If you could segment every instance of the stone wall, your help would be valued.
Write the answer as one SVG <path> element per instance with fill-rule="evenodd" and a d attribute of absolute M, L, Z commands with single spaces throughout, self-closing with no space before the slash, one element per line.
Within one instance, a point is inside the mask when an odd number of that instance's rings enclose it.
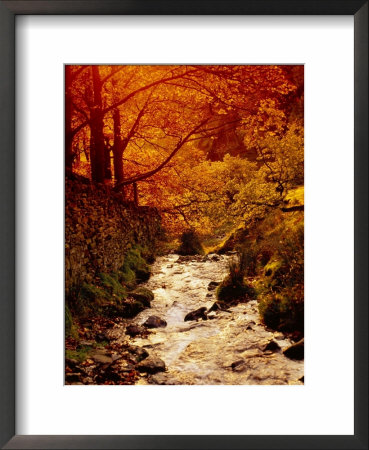
<path fill-rule="evenodd" d="M 136 207 L 132 204 L 125 202 L 122 194 L 113 192 L 109 187 L 101 185 L 97 186 L 91 185 L 87 179 L 74 175 L 67 175 L 65 187 L 65 285 L 67 293 L 72 286 L 85 282 L 91 282 L 97 273 L 116 271 L 122 266 L 127 249 L 136 244 L 153 248 L 161 232 L 161 221 L 157 210 L 149 207 Z"/>

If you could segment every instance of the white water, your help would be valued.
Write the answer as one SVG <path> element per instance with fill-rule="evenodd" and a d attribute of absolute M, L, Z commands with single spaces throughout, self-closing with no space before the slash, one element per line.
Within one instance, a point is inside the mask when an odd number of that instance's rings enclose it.
<path fill-rule="evenodd" d="M 256 300 L 230 308 L 230 312 L 221 311 L 211 314 L 215 319 L 184 322 L 184 318 L 187 313 L 203 306 L 210 308 L 215 300 L 215 291 L 208 291 L 209 281 L 222 281 L 227 271 L 229 256 L 220 256 L 217 262 L 212 256 L 205 258 L 197 257 L 178 263 L 179 255 L 169 255 L 158 258 L 153 266 L 153 275 L 145 286 L 153 291 L 155 296 L 152 307 L 142 312 L 134 319 L 134 323 L 141 324 L 151 315 L 156 315 L 167 321 L 167 327 L 156 329 L 146 338 L 132 338 L 131 343 L 143 347 L 166 362 L 167 372 L 154 375 L 148 379 L 142 377 L 140 384 L 152 383 L 169 384 L 302 384 L 299 380 L 304 374 L 304 361 L 293 361 L 284 356 L 282 352 L 263 351 L 263 347 L 273 338 L 282 349 L 293 343 L 278 332 L 267 331 L 260 322 Z"/>

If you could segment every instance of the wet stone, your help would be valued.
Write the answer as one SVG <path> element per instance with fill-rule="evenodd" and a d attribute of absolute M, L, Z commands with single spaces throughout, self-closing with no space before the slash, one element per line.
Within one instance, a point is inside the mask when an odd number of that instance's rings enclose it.
<path fill-rule="evenodd" d="M 283 351 L 284 355 L 291 359 L 301 360 L 304 359 L 304 338 L 287 348 Z"/>
<path fill-rule="evenodd" d="M 150 356 L 139 363 L 136 367 L 140 372 L 146 372 L 150 374 L 153 374 L 159 372 L 164 372 L 166 368 L 164 361 L 157 357 L 151 356 Z"/>
<path fill-rule="evenodd" d="M 96 334 L 95 338 L 96 342 L 102 342 L 106 341 L 109 342 L 110 340 L 110 338 L 104 333 L 100 333 Z"/>
<path fill-rule="evenodd" d="M 149 328 L 158 328 L 165 327 L 167 326 L 167 322 L 159 317 L 152 315 L 154 316 L 150 316 L 143 324 L 144 327 Z"/>
<path fill-rule="evenodd" d="M 216 262 L 220 260 L 220 257 L 216 254 L 212 254 L 214 255 L 208 255 L 208 257 L 211 261 L 215 261 Z"/>
<path fill-rule="evenodd" d="M 245 364 L 245 360 L 241 359 L 236 361 L 231 364 L 231 367 L 233 371 L 239 371 L 244 369 Z"/>
<path fill-rule="evenodd" d="M 143 360 L 149 356 L 149 354 L 146 349 L 138 346 L 130 346 L 128 349 L 128 351 L 134 358 L 137 362 L 139 362 Z"/>
<path fill-rule="evenodd" d="M 210 291 L 215 290 L 220 283 L 219 282 L 211 281 L 208 285 L 208 290 Z"/>
<path fill-rule="evenodd" d="M 132 337 L 138 336 L 139 335 L 145 332 L 145 328 L 141 326 L 137 325 L 129 325 L 126 329 L 126 334 Z"/>
<path fill-rule="evenodd" d="M 81 373 L 66 373 L 65 377 L 65 381 L 69 383 L 72 383 L 79 382 L 81 377 Z"/>
<path fill-rule="evenodd" d="M 97 350 L 91 353 L 91 358 L 96 362 L 100 364 L 111 364 L 113 361 L 113 359 L 107 351 L 103 350 Z"/>
<path fill-rule="evenodd" d="M 171 378 L 167 378 L 169 377 L 165 374 L 163 373 L 158 373 L 158 374 L 150 376 L 148 380 L 150 384 L 163 385 L 174 385 L 178 384 L 176 381 Z"/>
<path fill-rule="evenodd" d="M 265 352 L 268 351 L 272 352 L 279 351 L 281 349 L 279 345 L 276 341 L 272 340 L 271 340 L 264 346 L 262 350 Z"/>
<path fill-rule="evenodd" d="M 201 317 L 203 320 L 207 320 L 206 310 L 208 309 L 206 307 L 202 307 L 198 309 L 189 313 L 185 316 L 184 321 L 190 321 L 199 320 Z"/>
<path fill-rule="evenodd" d="M 94 341 L 86 340 L 80 340 L 78 345 L 77 348 L 81 348 L 83 346 L 92 346 L 94 343 Z"/>
<path fill-rule="evenodd" d="M 65 361 L 65 365 L 70 367 L 73 368 L 77 366 L 78 364 L 78 360 L 69 358 L 66 358 Z"/>

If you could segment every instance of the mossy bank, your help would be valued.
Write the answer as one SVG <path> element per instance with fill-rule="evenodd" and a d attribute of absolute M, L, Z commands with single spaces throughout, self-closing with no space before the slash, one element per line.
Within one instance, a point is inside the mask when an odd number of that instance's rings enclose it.
<path fill-rule="evenodd" d="M 150 276 L 150 263 L 154 261 L 156 244 L 162 236 L 161 220 L 156 208 L 138 207 L 125 201 L 123 196 L 102 185 L 92 185 L 87 179 L 70 174 L 66 179 L 65 234 L 65 252 L 66 336 L 77 336 L 76 324 L 79 320 L 98 315 L 106 317 L 132 317 L 144 308 L 149 306 L 153 293 L 138 287 L 139 283 L 146 281 Z"/>

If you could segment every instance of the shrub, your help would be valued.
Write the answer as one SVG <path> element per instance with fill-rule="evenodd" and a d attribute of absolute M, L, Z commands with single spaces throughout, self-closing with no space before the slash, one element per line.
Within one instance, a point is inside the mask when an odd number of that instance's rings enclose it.
<path fill-rule="evenodd" d="M 254 293 L 252 288 L 246 285 L 232 285 L 232 284 L 227 277 L 218 287 L 216 293 L 218 301 L 219 300 L 227 302 L 230 302 L 234 300 L 238 300 L 253 297 Z"/>
<path fill-rule="evenodd" d="M 304 330 L 304 309 L 303 292 L 298 288 L 286 288 L 277 293 L 271 293 L 259 299 L 259 312 L 264 323 L 271 328 L 283 331 L 293 331 L 297 330 L 303 332 Z"/>
<path fill-rule="evenodd" d="M 183 232 L 181 238 L 181 242 L 180 246 L 177 251 L 178 254 L 183 255 L 193 255 L 198 254 L 202 255 L 205 253 L 199 238 L 193 229 Z"/>
<path fill-rule="evenodd" d="M 244 278 L 247 273 L 250 259 L 250 254 L 243 252 L 238 255 L 237 260 L 231 260 L 229 264 L 229 272 L 227 276 L 218 287 L 216 293 L 218 300 L 226 301 L 239 300 L 243 298 L 253 298 L 255 295 L 254 289 L 244 282 Z"/>

